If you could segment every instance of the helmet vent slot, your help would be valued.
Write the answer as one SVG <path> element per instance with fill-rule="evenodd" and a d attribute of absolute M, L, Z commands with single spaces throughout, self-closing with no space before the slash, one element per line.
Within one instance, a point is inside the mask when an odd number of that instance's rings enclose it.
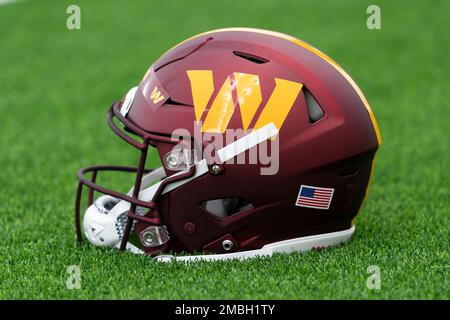
<path fill-rule="evenodd" d="M 219 218 L 225 218 L 248 209 L 254 208 L 254 206 L 248 201 L 242 198 L 223 198 L 221 199 L 213 199 L 201 202 L 200 205 L 204 210 L 213 215 Z"/>
<path fill-rule="evenodd" d="M 255 55 L 238 51 L 233 51 L 233 54 L 239 57 L 247 60 L 257 64 L 263 64 L 268 62 L 270 61 L 266 59 Z"/>
<path fill-rule="evenodd" d="M 308 108 L 309 118 L 311 123 L 314 123 L 324 117 L 324 112 L 317 101 L 311 93 L 304 86 L 303 91 Z"/>
<path fill-rule="evenodd" d="M 336 174 L 340 177 L 344 177 L 353 176 L 359 171 L 359 167 L 357 166 L 351 166 L 353 167 L 348 167 L 341 169 L 337 171 L 336 170 Z"/>

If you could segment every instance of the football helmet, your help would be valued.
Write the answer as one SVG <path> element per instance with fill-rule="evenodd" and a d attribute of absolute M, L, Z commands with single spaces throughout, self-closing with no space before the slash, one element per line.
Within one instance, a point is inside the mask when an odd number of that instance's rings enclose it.
<path fill-rule="evenodd" d="M 328 56 L 303 41 L 281 33 L 256 29 L 233 28 L 210 31 L 190 38 L 175 46 L 153 63 L 138 86 L 129 90 L 121 101 L 114 102 L 108 112 L 107 121 L 112 130 L 126 142 L 140 151 L 137 167 L 112 166 L 93 166 L 80 169 L 75 211 L 77 238 L 82 241 L 82 230 L 91 244 L 148 254 L 161 261 L 202 259 L 215 260 L 234 258 L 242 259 L 275 253 L 318 249 L 342 243 L 350 238 L 355 229 L 354 220 L 366 196 L 374 165 L 374 156 L 381 143 L 380 133 L 374 116 L 364 95 L 347 73 Z M 105 171 L 122 171 L 135 175 L 135 183 L 127 193 L 111 190 L 97 184 L 97 174 Z M 145 166 L 149 147 L 156 148 L 162 164 L 161 168 L 151 169 Z M 80 215 L 83 186 L 88 187 L 87 208 L 82 222 Z M 94 191 L 103 194 L 94 200 Z"/>

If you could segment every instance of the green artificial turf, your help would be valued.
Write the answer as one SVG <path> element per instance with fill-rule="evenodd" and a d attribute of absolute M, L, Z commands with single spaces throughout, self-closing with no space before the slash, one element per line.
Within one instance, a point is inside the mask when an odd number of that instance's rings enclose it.
<path fill-rule="evenodd" d="M 449 104 L 450 74 L 449 1 L 267 1 L 26 1 L 0 6 L 0 299 L 53 299 L 57 298 L 126 299 L 337 299 L 417 299 L 449 299 L 449 195 L 449 141 L 450 111 Z M 265 28 L 291 34 L 321 49 L 343 66 L 360 86 L 369 101 L 378 120 L 384 142 L 379 152 L 369 197 L 357 220 L 357 230 L 352 240 L 346 245 L 324 251 L 275 256 L 242 262 L 234 261 L 185 265 L 177 263 L 160 265 L 148 258 L 90 246 L 76 246 L 73 217 L 77 169 L 93 163 L 137 164 L 138 153 L 110 132 L 105 122 L 106 111 L 112 101 L 120 99 L 128 89 L 137 84 L 153 61 L 179 41 L 206 30 L 233 26 Z M 379 4 L 382 16 L 382 30 L 367 30 L 366 25 L 366 7 L 371 4 Z M 81 6 L 81 30 L 68 31 L 66 27 L 66 8 L 70 3 Z M 82 275 L 81 290 L 69 290 L 66 286 L 66 268 L 71 265 L 80 265 Z M 381 290 L 370 290 L 366 287 L 367 267 L 378 265 L 381 271 Z M 119 187 L 122 178 L 111 177 L 109 183 Z"/>

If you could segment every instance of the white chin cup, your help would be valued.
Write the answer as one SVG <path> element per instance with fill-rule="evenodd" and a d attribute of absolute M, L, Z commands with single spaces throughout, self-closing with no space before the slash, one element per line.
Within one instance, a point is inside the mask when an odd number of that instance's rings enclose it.
<path fill-rule="evenodd" d="M 90 243 L 96 246 L 111 247 L 119 248 L 121 243 L 122 237 L 127 220 L 127 213 L 130 207 L 130 203 L 126 201 L 118 199 L 108 195 L 103 195 L 96 199 L 94 203 L 86 210 L 83 220 L 83 227 L 85 235 Z M 150 201 L 160 184 L 151 185 L 165 176 L 164 168 L 161 167 L 145 175 L 142 180 L 142 187 L 151 186 L 140 192 L 139 200 Z M 128 241 L 126 245 L 126 250 L 138 254 L 143 254 L 143 251 Z M 147 210 L 137 206 L 135 214 L 143 214 Z M 131 196 L 135 188 L 131 188 L 127 195 Z"/>
<path fill-rule="evenodd" d="M 115 198 L 105 195 L 98 198 L 86 211 L 84 216 L 83 225 L 84 231 L 86 236 L 91 243 L 97 246 L 115 247 L 118 244 L 121 238 L 120 236 L 117 216 L 111 215 L 109 213 L 111 207 L 115 205 L 118 202 Z"/>

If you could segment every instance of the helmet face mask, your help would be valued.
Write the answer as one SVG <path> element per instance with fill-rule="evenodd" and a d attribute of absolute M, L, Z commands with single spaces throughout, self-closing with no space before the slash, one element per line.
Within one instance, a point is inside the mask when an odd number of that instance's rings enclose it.
<path fill-rule="evenodd" d="M 162 261 L 204 259 L 208 260 L 241 259 L 281 252 L 301 251 L 331 246 L 349 240 L 354 230 L 353 220 L 362 205 L 373 168 L 373 158 L 381 141 L 376 123 L 364 96 L 348 75 L 328 57 L 301 41 L 285 35 L 257 29 L 227 29 L 214 31 L 191 38 L 170 50 L 151 66 L 139 86 L 131 89 L 121 102 L 114 102 L 108 113 L 108 124 L 119 137 L 140 151 L 138 167 L 108 166 L 94 166 L 81 169 L 78 174 L 79 182 L 76 200 L 77 239 L 82 242 L 82 229 L 88 241 L 95 245 L 112 247 L 153 256 Z M 119 171 L 135 174 L 135 183 L 127 194 L 107 189 L 96 183 L 99 171 Z M 156 147 L 163 167 L 155 169 L 144 168 L 149 147 Z M 81 202 L 83 186 L 88 186 L 88 207 L 81 222 Z M 166 252 L 179 253 L 205 252 L 200 255 L 166 256 Z M 104 194 L 94 201 L 94 191 Z"/>

